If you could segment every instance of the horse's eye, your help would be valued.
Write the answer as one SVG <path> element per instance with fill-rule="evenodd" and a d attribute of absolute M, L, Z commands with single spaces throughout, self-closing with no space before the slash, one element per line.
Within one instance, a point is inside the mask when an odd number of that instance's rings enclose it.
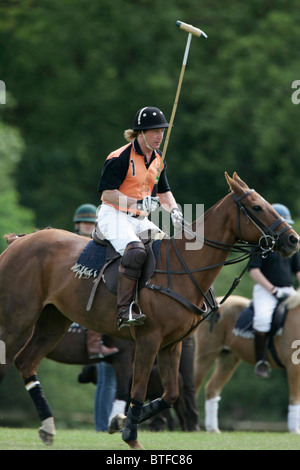
<path fill-rule="evenodd" d="M 256 205 L 251 208 L 256 212 L 262 212 L 262 207 L 258 205 Z"/>

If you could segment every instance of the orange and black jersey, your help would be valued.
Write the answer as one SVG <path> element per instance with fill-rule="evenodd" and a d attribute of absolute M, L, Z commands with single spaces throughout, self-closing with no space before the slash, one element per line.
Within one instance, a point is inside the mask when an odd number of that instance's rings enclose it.
<path fill-rule="evenodd" d="M 98 192 L 117 189 L 121 191 L 124 195 L 138 199 L 143 199 L 146 195 L 151 195 L 157 173 L 161 160 L 161 151 L 153 151 L 151 158 L 148 165 L 145 157 L 142 152 L 137 140 L 114 151 L 108 156 L 104 165 L 98 187 Z M 171 190 L 166 175 L 166 163 L 165 160 L 158 184 L 158 193 L 164 193 Z"/>

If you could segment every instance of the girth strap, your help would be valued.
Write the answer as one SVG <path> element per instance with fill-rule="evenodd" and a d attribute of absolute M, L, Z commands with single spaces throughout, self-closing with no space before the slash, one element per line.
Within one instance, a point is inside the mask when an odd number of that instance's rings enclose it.
<path fill-rule="evenodd" d="M 145 287 L 153 291 L 155 291 L 166 295 L 177 301 L 196 314 L 202 316 L 208 312 L 208 309 L 206 303 L 204 303 L 205 307 L 204 311 L 202 309 L 198 307 L 187 299 L 176 292 L 164 287 L 151 284 L 146 284 L 146 286 Z"/>

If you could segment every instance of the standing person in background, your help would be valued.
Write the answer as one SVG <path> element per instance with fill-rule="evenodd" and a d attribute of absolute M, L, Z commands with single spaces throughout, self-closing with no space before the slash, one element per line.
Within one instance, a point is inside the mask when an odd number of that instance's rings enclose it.
<path fill-rule="evenodd" d="M 84 366 L 82 371 L 78 378 L 80 383 L 87 383 L 93 380 L 95 375 L 93 369 L 96 368 L 96 374 L 97 378 L 95 395 L 94 410 L 94 419 L 96 431 L 107 431 L 109 422 L 108 421 L 116 394 L 116 380 L 113 365 L 105 361 L 101 361 L 94 365 L 90 365 Z M 91 237 L 95 227 L 97 208 L 91 204 L 83 204 L 76 209 L 73 219 L 74 225 L 74 230 L 78 235 Z M 104 358 L 116 354 L 119 350 L 114 347 L 109 347 L 103 343 L 103 335 L 97 332 L 91 330 L 87 330 L 87 345 L 88 353 L 90 358 Z"/>
<path fill-rule="evenodd" d="M 279 301 L 296 292 L 293 286 L 293 274 L 295 274 L 300 285 L 300 252 L 295 253 L 292 257 L 284 258 L 277 252 L 272 252 L 265 258 L 259 256 L 255 257 L 249 266 L 249 274 L 255 282 L 253 290 L 254 317 L 253 322 L 254 341 L 256 361 L 255 372 L 259 378 L 269 378 L 269 364 L 266 360 L 266 356 L 268 345 L 268 336 L 271 326 L 273 312 Z M 291 217 L 289 209 L 285 206 L 281 204 L 272 204 L 277 213 L 290 224 L 294 223 Z"/>

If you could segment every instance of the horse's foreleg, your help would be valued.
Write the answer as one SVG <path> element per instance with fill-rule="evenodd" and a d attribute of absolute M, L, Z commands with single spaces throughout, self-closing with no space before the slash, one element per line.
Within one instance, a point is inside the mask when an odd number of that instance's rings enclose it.
<path fill-rule="evenodd" d="M 181 352 L 181 342 L 169 349 L 159 351 L 158 356 L 158 363 L 160 376 L 164 391 L 162 397 L 158 398 L 143 406 L 142 413 L 141 412 L 139 423 L 141 423 L 149 419 L 155 415 L 169 408 L 174 404 L 178 397 L 178 389 L 179 391 L 178 380 L 179 365 Z"/>
<path fill-rule="evenodd" d="M 160 344 L 160 338 L 155 337 L 143 336 L 142 338 L 138 338 L 136 342 L 133 379 L 132 383 L 130 404 L 124 424 L 124 428 L 122 432 L 122 439 L 132 448 L 142 448 L 137 440 L 137 431 L 138 425 L 141 421 L 141 417 L 143 413 L 143 403 L 145 399 L 147 390 L 147 386 L 152 367 Z"/>
<path fill-rule="evenodd" d="M 223 350 L 216 359 L 216 366 L 210 378 L 205 387 L 205 425 L 206 431 L 213 432 L 220 432 L 218 424 L 218 409 L 221 392 L 224 386 L 229 380 L 240 361 L 240 359 L 233 353 L 231 351 Z"/>
<path fill-rule="evenodd" d="M 158 364 L 160 376 L 163 388 L 163 393 L 162 397 L 152 401 L 148 404 L 144 406 L 143 412 L 141 418 L 141 422 L 146 420 L 158 413 L 172 406 L 178 398 L 179 390 L 178 382 L 179 366 L 182 345 L 181 342 L 168 349 L 160 350 L 158 354 Z"/>
<path fill-rule="evenodd" d="M 21 375 L 24 381 L 25 387 L 29 394 L 34 404 L 42 424 L 39 433 L 40 437 L 44 443 L 51 445 L 53 441 L 55 433 L 55 427 L 53 415 L 50 407 L 37 376 L 38 367 L 41 361 L 56 345 L 68 328 L 71 322 L 60 314 L 53 306 L 48 306 L 43 312 L 36 325 L 33 336 L 23 349 L 15 358 L 15 364 Z"/>

